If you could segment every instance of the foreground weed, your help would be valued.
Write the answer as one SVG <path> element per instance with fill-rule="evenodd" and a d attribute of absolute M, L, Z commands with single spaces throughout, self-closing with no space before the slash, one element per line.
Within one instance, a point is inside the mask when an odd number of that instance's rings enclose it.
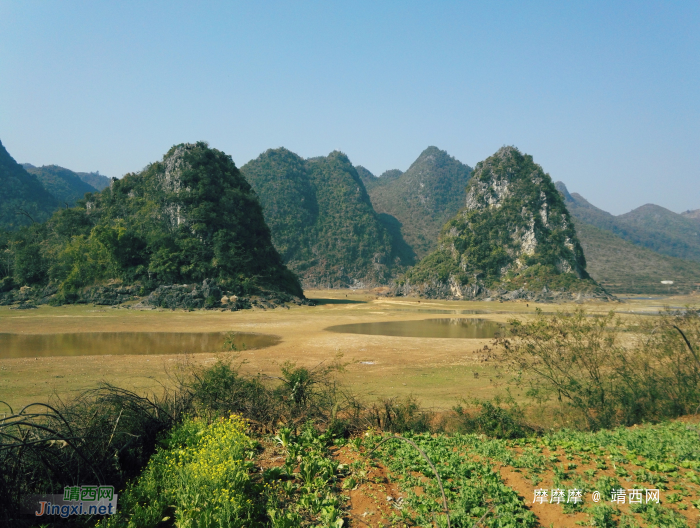
<path fill-rule="evenodd" d="M 153 456 L 142 474 L 120 497 L 120 512 L 102 523 L 104 528 L 119 527 L 149 528 L 170 521 L 179 527 L 205 528 L 212 527 L 225 527 L 236 528 L 250 525 L 260 518 L 260 512 L 254 501 L 255 491 L 250 475 L 255 444 L 245 433 L 247 427 L 242 419 L 233 415 L 227 419 L 221 419 L 209 425 L 198 419 L 189 419 L 173 430 L 161 449 Z"/>

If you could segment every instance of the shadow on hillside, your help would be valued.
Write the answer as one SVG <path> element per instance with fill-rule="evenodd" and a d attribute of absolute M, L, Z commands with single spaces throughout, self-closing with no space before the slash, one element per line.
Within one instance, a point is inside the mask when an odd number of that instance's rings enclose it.
<path fill-rule="evenodd" d="M 402 224 L 398 219 L 391 215 L 381 212 L 378 216 L 380 222 L 384 225 L 392 239 L 392 258 L 398 257 L 404 266 L 411 266 L 415 264 L 416 260 L 416 255 L 412 248 L 404 239 L 401 230 Z"/>

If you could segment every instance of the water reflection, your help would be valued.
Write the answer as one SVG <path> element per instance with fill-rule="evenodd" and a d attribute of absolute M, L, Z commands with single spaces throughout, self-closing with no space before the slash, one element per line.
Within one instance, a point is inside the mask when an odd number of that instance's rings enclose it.
<path fill-rule="evenodd" d="M 436 338 L 492 338 L 504 332 L 505 326 L 492 321 L 481 319 L 444 318 L 413 321 L 397 321 L 347 324 L 328 327 L 327 331 L 342 333 L 411 337 Z"/>
<path fill-rule="evenodd" d="M 101 355 L 149 355 L 195 353 L 220 351 L 224 349 L 231 350 L 246 350 L 269 347 L 279 343 L 281 339 L 277 336 L 262 334 L 233 332 L 187 333 L 143 332 L 97 332 L 91 333 L 41 334 L 22 334 L 0 333 L 0 358 Z"/>

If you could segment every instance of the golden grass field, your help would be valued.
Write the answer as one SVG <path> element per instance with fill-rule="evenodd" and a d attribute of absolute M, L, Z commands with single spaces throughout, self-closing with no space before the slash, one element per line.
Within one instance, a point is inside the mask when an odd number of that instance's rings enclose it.
<path fill-rule="evenodd" d="M 482 351 L 492 340 L 400 337 L 333 333 L 323 330 L 331 325 L 385 321 L 408 321 L 446 317 L 481 318 L 504 322 L 513 317 L 529 317 L 538 305 L 521 302 L 504 303 L 490 302 L 434 301 L 422 299 L 377 297 L 370 291 L 313 290 L 305 292 L 308 298 L 317 300 L 318 306 L 232 312 L 210 311 L 142 311 L 85 305 L 57 307 L 43 306 L 35 310 L 16 311 L 0 306 L 0 333 L 147 332 L 193 332 L 236 331 L 278 335 L 282 340 L 273 347 L 238 352 L 236 360 L 243 363 L 243 372 L 275 375 L 286 360 L 310 367 L 334 360 L 339 353 L 346 366 L 341 379 L 351 390 L 364 399 L 413 395 L 426 407 L 449 409 L 461 399 L 488 398 L 504 391 L 504 378 L 496 378 L 494 364 L 481 361 Z M 217 351 L 192 355 L 153 355 L 69 356 L 7 359 L 0 349 L 0 399 L 17 408 L 32 402 L 46 401 L 53 396 L 67 398 L 104 381 L 139 392 L 160 391 L 162 385 L 168 385 L 184 363 L 213 363 L 222 353 Z M 664 306 L 698 305 L 700 296 L 629 299 L 621 303 L 599 303 L 584 305 L 590 312 L 652 313 Z M 489 312 L 481 315 L 449 315 L 432 310 L 477 310 Z M 542 304 L 543 311 L 570 310 L 574 305 Z"/>

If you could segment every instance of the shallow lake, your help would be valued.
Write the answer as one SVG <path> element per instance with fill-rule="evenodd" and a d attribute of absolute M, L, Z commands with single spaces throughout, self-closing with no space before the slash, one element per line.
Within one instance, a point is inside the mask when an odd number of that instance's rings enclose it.
<path fill-rule="evenodd" d="M 332 326 L 325 329 L 328 331 L 342 333 L 412 337 L 433 338 L 492 338 L 504 331 L 505 326 L 495 322 L 483 319 L 447 318 L 433 319 L 411 321 L 396 321 L 369 323 L 358 323 Z"/>
<path fill-rule="evenodd" d="M 246 350 L 269 347 L 279 343 L 281 339 L 277 336 L 262 334 L 234 332 L 186 333 L 146 332 L 96 332 L 91 333 L 39 334 L 22 334 L 0 333 L 0 359 L 30 357 L 101 355 L 154 355 L 215 352 L 225 350 Z"/>

